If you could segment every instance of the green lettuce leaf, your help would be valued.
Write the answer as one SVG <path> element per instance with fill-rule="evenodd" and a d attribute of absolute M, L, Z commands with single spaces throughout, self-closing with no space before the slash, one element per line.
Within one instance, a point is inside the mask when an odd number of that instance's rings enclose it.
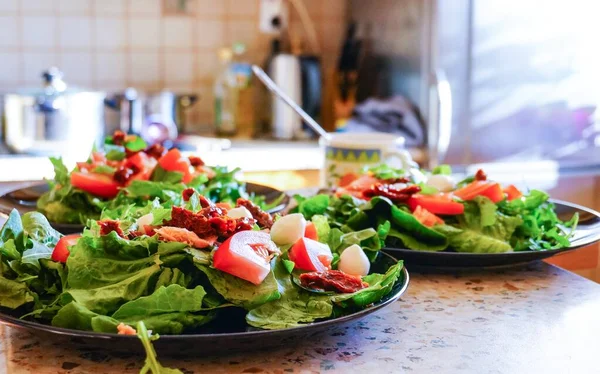
<path fill-rule="evenodd" d="M 322 215 L 313 215 L 311 220 L 315 227 L 317 234 L 318 241 L 324 243 L 328 243 L 331 229 L 326 217 Z"/>
<path fill-rule="evenodd" d="M 434 227 L 434 229 L 448 238 L 449 245 L 458 252 L 481 253 L 497 253 L 512 252 L 513 250 L 510 244 L 500 239 L 494 238 L 473 230 L 456 228 L 448 225 L 438 225 Z"/>
<path fill-rule="evenodd" d="M 34 295 L 29 290 L 26 284 L 22 282 L 7 279 L 0 276 L 0 306 L 12 309 L 18 308 L 26 304 L 34 301 Z"/>
<path fill-rule="evenodd" d="M 113 314 L 112 318 L 131 325 L 141 321 L 154 332 L 165 334 L 179 334 L 188 329 L 194 328 L 211 321 L 215 317 L 214 313 L 197 314 L 207 308 L 203 308 L 203 300 L 206 293 L 201 285 L 193 289 L 187 289 L 176 284 L 165 287 L 161 287 L 148 296 L 137 299 L 124 304 Z"/>
<path fill-rule="evenodd" d="M 400 260 L 388 269 L 385 274 L 380 274 L 374 273 L 363 277 L 363 281 L 367 283 L 369 287 L 363 289 L 353 293 L 345 294 L 338 294 L 331 297 L 331 300 L 338 305 L 344 307 L 365 307 L 380 300 L 385 296 L 390 293 L 394 285 L 400 277 L 403 266 L 403 261 Z"/>
<path fill-rule="evenodd" d="M 118 321 L 108 316 L 98 314 L 93 312 L 84 306 L 76 302 L 71 302 L 61 308 L 54 317 L 51 322 L 52 326 L 79 330 L 100 332 L 109 333 L 116 333 L 117 329 Z"/>
<path fill-rule="evenodd" d="M 276 280 L 272 272 L 266 277 L 260 285 L 255 285 L 247 281 L 194 261 L 195 266 L 205 274 L 213 288 L 226 300 L 236 305 L 249 309 L 276 299 L 280 298 L 281 296 Z"/>
<path fill-rule="evenodd" d="M 271 301 L 252 309 L 247 313 L 246 318 L 247 323 L 252 326 L 265 329 L 280 329 L 298 326 L 302 323 L 312 322 L 317 319 L 329 317 L 333 311 L 333 306 L 328 296 L 316 295 L 312 293 L 302 290 L 293 283 L 290 275 L 282 261 L 276 261 L 274 268 L 274 272 L 281 295 L 279 299 Z"/>
<path fill-rule="evenodd" d="M 326 212 L 328 207 L 330 203 L 330 199 L 329 195 L 323 194 L 319 194 L 304 200 L 300 203 L 298 208 L 300 213 L 303 214 L 306 219 L 311 219 L 315 215 L 322 215 Z"/>
<path fill-rule="evenodd" d="M 137 335 L 145 349 L 146 355 L 145 363 L 140 372 L 140 374 L 145 374 L 149 373 L 156 374 L 184 374 L 180 371 L 181 370 L 163 367 L 158 361 L 157 356 L 151 341 L 159 338 L 158 333 L 151 336 L 143 321 L 136 323 Z"/>

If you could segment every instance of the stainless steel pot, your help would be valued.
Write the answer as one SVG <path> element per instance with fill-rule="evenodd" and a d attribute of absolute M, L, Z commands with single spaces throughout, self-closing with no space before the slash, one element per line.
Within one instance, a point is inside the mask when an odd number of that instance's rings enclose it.
<path fill-rule="evenodd" d="M 180 132 L 185 132 L 186 120 L 186 112 L 197 100 L 197 95 L 191 94 L 178 94 L 168 91 L 164 91 L 149 93 L 140 93 L 132 88 L 128 88 L 122 93 L 116 94 L 105 100 L 107 106 L 118 112 L 117 123 L 115 123 L 115 118 L 107 124 L 107 128 L 112 130 L 119 129 L 127 133 L 140 135 L 149 143 L 159 142 L 167 140 L 174 140 Z"/>
<path fill-rule="evenodd" d="M 62 79 L 63 74 L 56 68 L 51 68 L 42 74 L 44 85 L 42 90 L 24 91 L 2 95 L 0 110 L 2 114 L 2 125 L 3 141 L 11 152 L 41 155 L 51 155 L 79 159 L 85 159 L 94 145 L 100 146 L 104 135 L 104 104 L 105 94 L 101 92 L 94 92 L 68 87 Z"/>

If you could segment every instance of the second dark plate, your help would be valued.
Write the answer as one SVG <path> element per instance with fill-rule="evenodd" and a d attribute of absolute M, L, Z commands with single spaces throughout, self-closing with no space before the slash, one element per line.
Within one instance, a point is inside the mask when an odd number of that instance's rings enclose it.
<path fill-rule="evenodd" d="M 41 182 L 35 184 L 8 192 L 0 197 L 0 212 L 9 214 L 12 209 L 16 209 L 22 214 L 36 210 L 36 204 L 38 199 L 43 193 L 47 192 L 49 188 L 47 182 Z M 259 195 L 263 195 L 267 204 L 271 203 L 280 197 L 284 192 L 268 186 L 252 183 L 246 183 L 246 191 L 251 194 Z M 55 229 L 64 234 L 77 233 L 82 232 L 84 225 L 76 224 L 67 224 L 50 222 Z M 288 204 L 290 199 L 288 195 L 285 195 L 282 201 L 275 207 L 269 210 L 269 213 L 275 213 L 284 209 Z"/>
<path fill-rule="evenodd" d="M 571 241 L 571 247 L 556 250 L 542 251 L 526 251 L 502 253 L 472 253 L 419 251 L 402 248 L 387 248 L 383 250 L 402 260 L 409 265 L 462 268 L 467 267 L 487 267 L 515 265 L 548 258 L 564 252 L 571 251 L 600 241 L 600 213 L 579 205 L 558 200 L 551 200 L 555 205 L 556 213 L 561 220 L 566 221 L 570 219 L 575 212 L 579 213 L 579 222 Z"/>

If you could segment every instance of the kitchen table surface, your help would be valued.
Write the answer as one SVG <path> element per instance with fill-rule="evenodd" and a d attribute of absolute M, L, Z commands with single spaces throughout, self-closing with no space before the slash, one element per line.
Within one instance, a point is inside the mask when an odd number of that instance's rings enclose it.
<path fill-rule="evenodd" d="M 322 336 L 278 349 L 251 353 L 234 353 L 221 357 L 203 357 L 202 347 L 197 347 L 197 354 L 180 360 L 158 355 L 163 365 L 180 368 L 184 373 L 303 373 L 307 372 L 442 373 L 599 373 L 597 338 L 600 334 L 600 285 L 541 261 L 528 266 L 503 270 L 439 273 L 408 268 L 411 275 L 410 287 L 400 301 L 362 320 L 340 328 L 332 329 Z M 124 351 L 117 354 L 88 347 L 61 343 L 3 325 L 0 329 L 0 371 L 10 373 L 138 373 L 144 358 Z"/>

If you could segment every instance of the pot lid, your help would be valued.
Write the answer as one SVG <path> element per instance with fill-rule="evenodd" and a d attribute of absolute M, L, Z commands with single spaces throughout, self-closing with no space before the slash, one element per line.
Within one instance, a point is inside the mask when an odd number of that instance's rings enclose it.
<path fill-rule="evenodd" d="M 42 73 L 42 88 L 28 88 L 16 90 L 14 93 L 20 95 L 32 96 L 41 97 L 39 96 L 54 97 L 64 95 L 80 93 L 92 93 L 105 94 L 102 92 L 96 92 L 69 85 L 63 80 L 64 73 L 56 67 L 50 67 Z"/>

